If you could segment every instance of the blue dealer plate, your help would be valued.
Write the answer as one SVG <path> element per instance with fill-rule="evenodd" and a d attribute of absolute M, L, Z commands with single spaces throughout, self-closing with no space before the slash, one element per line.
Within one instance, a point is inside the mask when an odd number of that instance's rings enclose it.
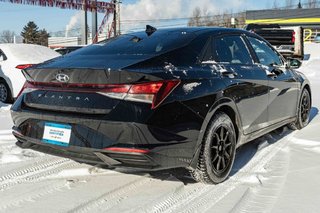
<path fill-rule="evenodd" d="M 69 125 L 63 124 L 59 124 L 48 122 L 46 122 L 44 127 L 44 131 L 42 141 L 46 143 L 63 146 L 68 146 L 70 141 L 71 133 L 71 126 Z"/>

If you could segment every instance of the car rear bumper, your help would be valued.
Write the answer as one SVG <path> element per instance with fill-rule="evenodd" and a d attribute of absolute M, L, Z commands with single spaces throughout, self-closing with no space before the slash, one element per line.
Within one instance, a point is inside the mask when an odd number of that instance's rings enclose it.
<path fill-rule="evenodd" d="M 111 167 L 126 167 L 152 170 L 156 170 L 183 167 L 189 167 L 194 155 L 196 143 L 192 138 L 197 137 L 198 131 L 194 130 L 190 130 L 184 134 L 176 134 L 167 130 L 150 125 L 133 122 L 104 120 L 100 118 L 89 115 L 85 116 L 80 114 L 62 113 L 32 109 L 25 107 L 21 108 L 22 104 L 14 104 L 11 111 L 14 122 L 13 133 L 18 140 L 19 146 L 55 155 L 69 158 L 78 161 L 90 164 L 96 164 L 107 165 Z M 72 126 L 72 131 L 69 145 L 66 147 L 43 142 L 44 127 L 46 122 L 51 122 L 61 124 L 67 124 Z M 128 150 L 106 150 L 106 148 L 121 147 Z M 137 150 L 147 150 L 144 152 L 130 151 L 130 149 Z M 185 136 L 190 134 L 190 138 Z"/>
<path fill-rule="evenodd" d="M 169 156 L 170 149 L 162 148 L 162 150 L 158 152 L 151 150 L 147 153 L 124 152 L 112 151 L 107 151 L 100 149 L 89 148 L 73 146 L 65 147 L 43 143 L 42 141 L 38 140 L 28 137 L 22 135 L 16 131 L 13 131 L 13 135 L 17 138 L 18 142 L 16 143 L 19 147 L 23 148 L 27 148 L 49 154 L 62 157 L 68 158 L 76 161 L 93 165 L 106 165 L 109 167 L 118 167 L 135 168 L 143 170 L 157 170 L 181 167 L 189 167 L 190 161 L 191 163 L 191 158 L 185 158 L 177 156 Z"/>
<path fill-rule="evenodd" d="M 110 167 L 131 167 L 150 170 L 156 169 L 160 169 L 162 166 L 155 162 L 155 159 L 145 154 L 137 153 L 122 153 L 89 148 L 70 146 L 72 147 L 62 147 L 55 145 L 44 144 L 43 142 L 27 137 L 21 135 L 15 131 L 13 131 L 14 136 L 18 139 L 17 145 L 22 148 L 29 148 L 33 150 L 53 155 L 67 158 L 84 163 L 95 165 L 106 165 Z"/>

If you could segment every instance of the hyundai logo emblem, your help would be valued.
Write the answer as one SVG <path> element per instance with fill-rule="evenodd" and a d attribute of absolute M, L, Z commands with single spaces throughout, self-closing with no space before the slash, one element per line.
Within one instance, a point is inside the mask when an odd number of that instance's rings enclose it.
<path fill-rule="evenodd" d="M 58 74 L 55 76 L 56 80 L 63 83 L 67 83 L 70 79 L 68 75 L 60 73 L 61 74 Z"/>

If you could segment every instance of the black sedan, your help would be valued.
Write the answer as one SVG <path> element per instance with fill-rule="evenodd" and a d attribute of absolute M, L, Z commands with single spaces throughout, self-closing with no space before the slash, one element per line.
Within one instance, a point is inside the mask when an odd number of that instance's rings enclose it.
<path fill-rule="evenodd" d="M 100 164 L 112 167 L 128 167 L 149 170 L 158 170 L 182 167 L 189 169 L 195 180 L 210 183 L 219 183 L 227 178 L 233 165 L 236 149 L 243 144 L 284 125 L 288 125 L 292 128 L 300 129 L 308 124 L 311 105 L 311 92 L 309 82 L 303 74 L 293 70 L 301 65 L 299 61 L 292 59 L 286 62 L 273 48 L 270 44 L 257 35 L 243 30 L 218 28 L 186 28 L 157 30 L 149 27 L 146 31 L 124 35 L 89 46 L 69 54 L 23 70 L 26 82 L 11 111 L 14 124 L 13 133 L 18 140 L 17 145 L 91 164 Z"/>

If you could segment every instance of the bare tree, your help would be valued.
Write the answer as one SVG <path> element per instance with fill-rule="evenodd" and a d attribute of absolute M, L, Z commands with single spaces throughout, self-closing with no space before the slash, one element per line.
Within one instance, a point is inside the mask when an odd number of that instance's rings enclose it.
<path fill-rule="evenodd" d="M 214 15 L 210 15 L 205 8 L 201 11 L 199 7 L 195 8 L 193 12 L 193 16 L 189 19 L 188 26 L 209 26 L 230 27 L 234 27 L 231 22 L 231 19 L 235 17 L 236 21 L 235 27 L 240 28 L 242 28 L 245 24 L 246 16 L 246 12 L 232 13 L 232 11 L 224 11 L 223 13 L 219 13 Z"/>
<path fill-rule="evenodd" d="M 317 0 L 308 0 L 308 5 L 307 3 L 308 7 L 309 8 L 316 8 L 317 4 Z"/>
<path fill-rule="evenodd" d="M 196 7 L 193 11 L 192 19 L 191 17 L 190 20 L 188 22 L 188 26 L 201 26 L 201 11 L 199 7 Z"/>
<path fill-rule="evenodd" d="M 13 43 L 14 41 L 15 32 L 9 30 L 5 30 L 1 32 L 0 35 L 0 43 Z"/>
<path fill-rule="evenodd" d="M 245 26 L 246 22 L 246 12 L 240 12 L 242 13 L 238 13 L 236 16 L 236 17 L 238 21 L 236 27 L 239 28 L 243 28 Z"/>
<path fill-rule="evenodd" d="M 228 11 L 225 11 L 222 15 L 222 21 L 221 26 L 226 27 L 231 27 L 231 19 L 233 15 L 231 14 L 233 13 L 228 13 Z"/>
<path fill-rule="evenodd" d="M 292 0 L 286 0 L 285 2 L 285 6 L 286 8 L 290 8 L 294 5 L 293 4 Z"/>
<path fill-rule="evenodd" d="M 272 8 L 275 9 L 279 9 L 278 1 L 276 0 L 274 0 Z"/>

